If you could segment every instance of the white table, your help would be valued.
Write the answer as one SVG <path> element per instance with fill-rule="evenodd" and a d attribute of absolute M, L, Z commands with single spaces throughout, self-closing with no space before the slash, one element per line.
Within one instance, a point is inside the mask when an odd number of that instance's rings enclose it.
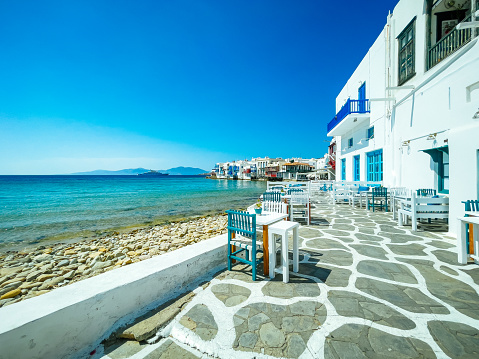
<path fill-rule="evenodd" d="M 256 226 L 262 226 L 263 230 L 263 257 L 264 275 L 267 276 L 269 275 L 269 260 L 268 237 L 268 226 L 272 224 L 282 220 L 288 217 L 288 214 L 279 213 L 273 212 L 269 212 L 263 211 L 261 215 L 256 215 Z M 249 213 L 255 213 L 254 210 L 250 210 Z"/>
<path fill-rule="evenodd" d="M 474 259 L 475 263 L 479 263 L 479 255 L 478 257 L 479 249 L 479 217 L 458 217 L 459 227 L 459 234 L 457 238 L 458 254 L 458 262 L 462 264 L 467 264 L 467 256 L 468 258 L 467 249 L 467 237 L 466 224 L 471 224 L 473 228 L 473 242 L 474 254 L 470 254 L 468 255 Z M 477 211 L 475 214 L 477 215 Z"/>

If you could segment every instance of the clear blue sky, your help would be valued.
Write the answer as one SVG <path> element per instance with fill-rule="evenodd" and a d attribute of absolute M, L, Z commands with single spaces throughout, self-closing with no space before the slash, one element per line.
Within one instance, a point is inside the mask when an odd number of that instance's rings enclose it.
<path fill-rule="evenodd" d="M 91 0 L 25 1 L 0 2 L 0 174 L 54 174 L 101 169 L 145 168 L 164 169 L 181 165 L 211 169 L 216 162 L 261 156 L 280 157 L 302 156 L 306 158 L 323 156 L 327 148 L 326 125 L 335 114 L 335 98 L 385 25 L 388 10 L 392 11 L 398 0 L 342 1 L 305 0 L 155 0 L 149 1 Z"/>

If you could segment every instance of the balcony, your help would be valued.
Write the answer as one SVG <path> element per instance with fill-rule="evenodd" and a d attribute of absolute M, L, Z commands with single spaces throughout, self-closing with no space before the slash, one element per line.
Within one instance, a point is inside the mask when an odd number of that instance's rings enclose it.
<path fill-rule="evenodd" d="M 455 29 L 449 33 L 440 40 L 429 50 L 428 54 L 427 69 L 430 69 L 446 58 L 466 44 L 471 41 L 472 37 L 472 28 L 459 30 Z M 471 15 L 470 15 L 461 22 L 466 22 L 471 21 Z"/>
<path fill-rule="evenodd" d="M 342 107 L 332 121 L 328 122 L 327 128 L 328 136 L 336 136 L 346 132 L 356 126 L 358 121 L 363 122 L 361 121 L 365 119 L 369 119 L 370 108 L 369 99 L 361 100 L 354 100 L 348 99 L 346 103 Z"/>

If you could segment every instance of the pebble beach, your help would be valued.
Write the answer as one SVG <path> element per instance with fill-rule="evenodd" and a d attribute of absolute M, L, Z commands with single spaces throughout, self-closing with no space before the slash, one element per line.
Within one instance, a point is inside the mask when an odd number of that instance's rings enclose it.
<path fill-rule="evenodd" d="M 226 232 L 227 218 L 223 213 L 164 225 L 159 225 L 133 230 L 127 233 L 112 235 L 83 241 L 76 243 L 44 245 L 23 250 L 0 253 L 0 307 L 5 306 L 46 293 L 58 287 L 65 286 L 110 270 L 148 259 L 215 236 Z"/>

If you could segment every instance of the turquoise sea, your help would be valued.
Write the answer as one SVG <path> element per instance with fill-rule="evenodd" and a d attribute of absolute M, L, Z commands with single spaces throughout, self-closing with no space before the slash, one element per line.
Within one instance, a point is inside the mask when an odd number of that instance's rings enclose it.
<path fill-rule="evenodd" d="M 50 240 L 71 240 L 107 234 L 117 230 L 151 225 L 177 219 L 221 212 L 231 208 L 244 208 L 254 202 L 264 191 L 267 185 L 263 182 L 212 180 L 197 176 L 172 176 L 160 177 L 124 176 L 0 176 L 0 250 L 13 249 Z"/>

